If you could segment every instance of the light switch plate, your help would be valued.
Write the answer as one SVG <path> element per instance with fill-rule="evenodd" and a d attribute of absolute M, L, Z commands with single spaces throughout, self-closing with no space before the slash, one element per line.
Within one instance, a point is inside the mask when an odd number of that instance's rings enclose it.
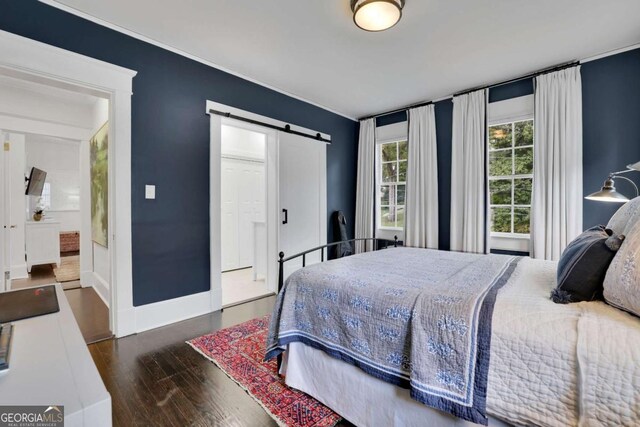
<path fill-rule="evenodd" d="M 155 185 L 145 185 L 145 198 L 148 199 L 155 199 L 155 189 L 156 191 Z"/>

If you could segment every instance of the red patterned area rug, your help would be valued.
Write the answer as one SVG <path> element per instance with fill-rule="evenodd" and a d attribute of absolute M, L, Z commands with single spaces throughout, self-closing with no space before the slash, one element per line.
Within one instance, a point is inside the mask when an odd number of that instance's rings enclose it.
<path fill-rule="evenodd" d="M 270 415 L 280 426 L 323 427 L 330 427 L 335 425 L 341 420 L 340 416 L 310 396 L 287 386 L 282 378 L 277 375 L 277 367 L 275 358 L 268 362 L 264 362 L 269 316 L 259 318 L 194 339 L 186 342 L 192 347 L 214 363 L 239 385 L 249 393 Z"/>

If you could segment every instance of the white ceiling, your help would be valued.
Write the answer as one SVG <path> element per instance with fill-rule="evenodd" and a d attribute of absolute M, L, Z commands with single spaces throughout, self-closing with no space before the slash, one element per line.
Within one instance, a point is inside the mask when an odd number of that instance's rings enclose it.
<path fill-rule="evenodd" d="M 87 94 L 75 92 L 52 86 L 34 82 L 0 74 L 0 93 L 6 94 L 8 91 L 17 92 L 21 92 L 26 96 L 32 96 L 50 102 L 58 102 L 65 105 L 70 105 L 75 107 L 84 108 L 92 107 L 97 102 L 97 97 Z"/>
<path fill-rule="evenodd" d="M 407 0 L 401 22 L 389 31 L 371 34 L 358 29 L 353 23 L 348 0 L 191 0 L 187 2 L 171 0 L 58 0 L 64 5 L 203 59 L 225 69 L 353 118 L 448 95 L 454 92 L 513 77 L 560 63 L 591 56 L 640 42 L 640 0 Z"/>
<path fill-rule="evenodd" d="M 47 123 L 71 126 L 78 128 L 90 129 L 93 125 L 94 117 L 93 112 L 98 98 L 92 95 L 74 92 L 60 88 L 0 74 L 0 116 L 34 120 Z"/>

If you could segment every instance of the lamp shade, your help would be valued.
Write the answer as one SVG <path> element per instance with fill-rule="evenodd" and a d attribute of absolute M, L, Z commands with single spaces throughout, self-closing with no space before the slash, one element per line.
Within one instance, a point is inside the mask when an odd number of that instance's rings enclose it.
<path fill-rule="evenodd" d="M 396 25 L 399 21 L 402 15 L 402 9 L 406 0 L 351 0 L 351 6 L 354 16 L 354 22 L 359 28 L 372 32 L 383 31 Z"/>
<path fill-rule="evenodd" d="M 638 171 L 640 171 L 640 161 L 637 162 L 633 164 L 627 165 L 627 168 L 630 169 Z"/>
<path fill-rule="evenodd" d="M 601 190 L 591 194 L 585 197 L 585 199 L 596 201 L 610 202 L 619 203 L 624 203 L 630 200 L 623 195 L 617 192 L 615 187 L 613 178 L 609 177 L 605 182 Z"/>

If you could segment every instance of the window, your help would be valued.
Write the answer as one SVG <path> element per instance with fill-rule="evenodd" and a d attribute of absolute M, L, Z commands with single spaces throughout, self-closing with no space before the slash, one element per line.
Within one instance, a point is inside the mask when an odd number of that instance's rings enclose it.
<path fill-rule="evenodd" d="M 381 143 L 377 145 L 377 158 L 379 158 L 376 183 L 377 185 L 377 227 L 383 229 L 396 229 L 400 230 L 404 228 L 405 202 L 407 159 L 407 140 L 396 141 Z"/>
<path fill-rule="evenodd" d="M 493 125 L 489 126 L 489 179 L 491 226 L 491 232 L 495 234 L 507 234 L 524 236 L 530 234 L 530 220 L 533 167 L 533 139 L 534 125 L 533 120 L 529 119 Z"/>
<path fill-rule="evenodd" d="M 38 200 L 38 205 L 42 207 L 42 208 L 46 210 L 50 210 L 51 208 L 51 188 L 50 183 L 46 182 L 45 182 L 43 186 L 43 190 L 41 196 Z"/>

